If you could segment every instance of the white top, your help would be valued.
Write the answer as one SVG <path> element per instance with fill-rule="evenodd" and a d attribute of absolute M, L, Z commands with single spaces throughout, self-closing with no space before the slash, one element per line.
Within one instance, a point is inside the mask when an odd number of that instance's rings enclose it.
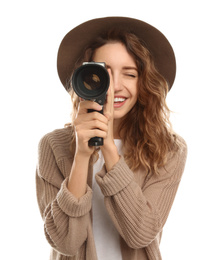
<path fill-rule="evenodd" d="M 107 260 L 122 260 L 121 252 L 120 248 L 119 235 L 109 216 L 104 204 L 104 196 L 101 191 L 95 179 L 95 175 L 100 171 L 104 163 L 104 159 L 100 149 L 99 154 L 99 158 L 94 165 L 93 170 L 93 202 L 92 206 L 93 216 L 93 230 L 96 248 L 98 259 Z M 119 155 L 122 154 L 122 143 L 120 139 L 115 139 L 114 142 L 117 147 Z"/>

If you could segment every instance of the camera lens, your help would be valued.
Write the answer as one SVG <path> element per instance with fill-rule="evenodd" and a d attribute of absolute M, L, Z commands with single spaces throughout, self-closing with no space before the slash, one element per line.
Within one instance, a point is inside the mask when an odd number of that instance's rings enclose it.
<path fill-rule="evenodd" d="M 98 74 L 95 74 L 95 72 L 87 71 L 86 70 L 83 74 L 83 83 L 85 87 L 89 90 L 96 90 L 100 88 L 101 86 L 101 80 Z"/>
<path fill-rule="evenodd" d="M 83 65 L 78 68 L 74 73 L 72 79 L 72 86 L 77 95 L 82 98 L 88 100 L 105 100 L 106 93 L 109 86 L 109 75 L 105 67 L 93 62 L 89 62 L 89 63 Z"/>

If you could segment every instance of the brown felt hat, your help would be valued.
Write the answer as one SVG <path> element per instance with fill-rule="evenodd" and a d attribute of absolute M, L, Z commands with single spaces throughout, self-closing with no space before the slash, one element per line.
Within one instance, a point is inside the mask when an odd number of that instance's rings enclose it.
<path fill-rule="evenodd" d="M 104 18 L 99 18 L 87 21 L 79 25 L 66 34 L 61 43 L 58 51 L 57 64 L 57 68 L 59 77 L 64 87 L 66 88 L 67 83 L 70 78 L 76 62 L 89 44 L 95 40 L 98 36 L 112 28 L 116 27 L 116 28 L 126 30 L 133 33 L 143 41 L 144 41 L 147 48 L 150 52 L 154 60 L 156 68 L 159 72 L 166 80 L 169 86 L 169 89 L 171 89 L 175 78 L 176 70 L 176 64 L 174 52 L 169 42 L 165 36 L 157 29 L 149 24 L 140 20 L 135 19 L 126 17 L 106 17 Z"/>

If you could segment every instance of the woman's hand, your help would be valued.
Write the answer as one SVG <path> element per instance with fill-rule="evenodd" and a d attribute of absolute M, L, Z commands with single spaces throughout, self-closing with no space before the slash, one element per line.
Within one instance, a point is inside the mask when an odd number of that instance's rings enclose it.
<path fill-rule="evenodd" d="M 83 155 L 87 157 L 90 157 L 94 151 L 94 147 L 89 147 L 88 142 L 91 138 L 96 136 L 101 137 L 105 139 L 107 137 L 108 127 L 108 119 L 104 115 L 97 112 L 101 110 L 102 108 L 98 103 L 91 101 L 87 101 L 81 100 L 79 104 L 79 108 L 77 116 L 74 122 L 76 133 L 76 153 Z M 97 111 L 88 113 L 88 109 L 92 109 Z"/>
<path fill-rule="evenodd" d="M 68 182 L 68 189 L 76 198 L 80 198 L 86 193 L 87 187 L 87 181 L 89 162 L 90 157 L 94 151 L 95 147 L 90 147 L 88 144 L 89 139 L 96 136 L 106 138 L 108 126 L 107 127 L 108 120 L 105 116 L 96 111 L 100 111 L 102 108 L 100 105 L 94 102 L 81 100 L 79 104 L 79 107 L 76 119 L 74 121 L 75 130 L 76 134 L 76 150 Z M 96 110 L 95 112 L 88 113 L 88 109 Z"/>

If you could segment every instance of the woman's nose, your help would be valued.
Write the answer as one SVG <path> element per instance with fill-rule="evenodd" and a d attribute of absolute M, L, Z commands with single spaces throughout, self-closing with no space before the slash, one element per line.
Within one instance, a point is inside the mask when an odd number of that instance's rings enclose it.
<path fill-rule="evenodd" d="M 117 92 L 121 90 L 122 90 L 122 80 L 121 82 L 120 77 L 113 77 L 113 83 L 114 91 Z"/>
<path fill-rule="evenodd" d="M 120 75 L 117 75 L 119 74 L 113 72 L 110 70 L 108 70 L 110 77 L 110 84 L 114 85 L 113 86 L 114 91 L 117 92 L 121 90 L 122 88 L 122 83 L 120 79 Z"/>

